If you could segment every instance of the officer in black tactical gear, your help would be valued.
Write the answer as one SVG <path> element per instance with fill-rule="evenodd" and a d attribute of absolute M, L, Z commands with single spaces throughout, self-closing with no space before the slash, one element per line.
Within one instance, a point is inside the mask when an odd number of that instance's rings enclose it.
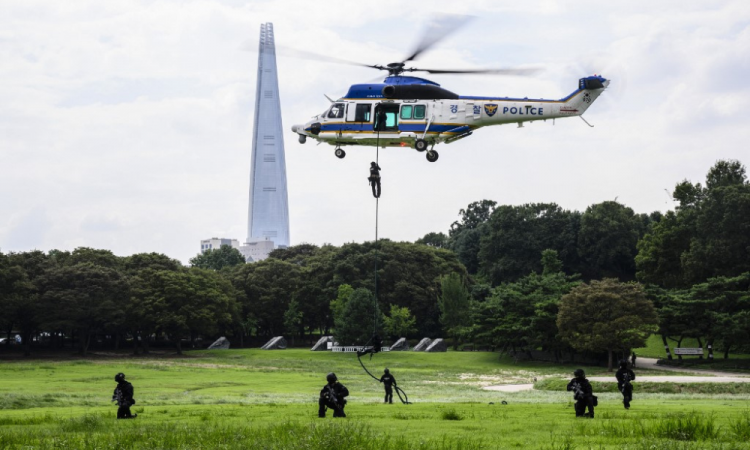
<path fill-rule="evenodd" d="M 380 352 L 382 347 L 382 341 L 378 334 L 374 333 L 368 343 L 373 344 L 369 348 L 365 348 L 357 351 L 357 356 L 360 357 L 370 353 L 370 360 L 373 354 Z"/>
<path fill-rule="evenodd" d="M 136 403 L 133 397 L 134 395 L 134 390 L 133 385 L 125 380 L 125 376 L 123 373 L 119 373 L 115 376 L 115 380 L 118 384 L 113 393 L 112 401 L 114 401 L 118 403 L 117 419 L 129 419 L 136 418 L 138 414 L 131 414 L 130 406 Z"/>
<path fill-rule="evenodd" d="M 629 409 L 632 398 L 633 387 L 631 382 L 635 380 L 635 373 L 628 367 L 628 363 L 626 359 L 620 361 L 619 368 L 615 375 L 618 383 L 618 388 L 623 396 L 623 402 L 625 409 Z"/>
<path fill-rule="evenodd" d="M 597 403 L 596 398 L 593 394 L 593 389 L 590 383 L 585 377 L 585 372 L 581 369 L 577 369 L 573 372 L 575 377 L 567 384 L 567 391 L 573 391 L 574 393 L 575 406 L 576 417 L 585 417 L 594 418 L 594 407 Z M 588 407 L 588 414 L 584 413 Z"/>
<path fill-rule="evenodd" d="M 345 417 L 344 408 L 347 402 L 345 398 L 349 395 L 349 391 L 343 384 L 339 383 L 335 374 L 330 372 L 327 376 L 327 383 L 320 392 L 319 405 L 319 418 L 325 418 L 327 408 L 334 411 L 333 417 Z"/>
<path fill-rule="evenodd" d="M 393 387 L 397 384 L 394 376 L 390 374 L 389 368 L 384 368 L 384 374 L 380 377 L 380 382 L 384 384 L 385 392 L 385 403 L 393 404 Z"/>
<path fill-rule="evenodd" d="M 375 198 L 379 198 L 381 194 L 381 178 L 379 172 L 381 169 L 376 162 L 371 162 L 370 173 L 368 180 L 371 186 L 373 195 Z"/>

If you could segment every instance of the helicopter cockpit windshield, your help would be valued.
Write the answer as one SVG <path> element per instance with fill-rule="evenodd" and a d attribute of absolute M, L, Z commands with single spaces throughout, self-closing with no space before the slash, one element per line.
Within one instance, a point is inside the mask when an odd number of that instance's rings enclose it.
<path fill-rule="evenodd" d="M 325 116 L 330 119 L 340 119 L 344 117 L 345 103 L 335 103 L 330 109 Z"/>

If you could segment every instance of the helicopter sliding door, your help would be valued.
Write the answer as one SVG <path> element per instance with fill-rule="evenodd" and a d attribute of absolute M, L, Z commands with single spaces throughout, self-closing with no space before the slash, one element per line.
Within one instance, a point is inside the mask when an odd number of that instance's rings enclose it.
<path fill-rule="evenodd" d="M 399 104 L 389 103 L 378 103 L 375 108 L 375 122 L 373 127 L 374 131 L 398 133 L 399 131 L 398 120 L 399 108 Z"/>

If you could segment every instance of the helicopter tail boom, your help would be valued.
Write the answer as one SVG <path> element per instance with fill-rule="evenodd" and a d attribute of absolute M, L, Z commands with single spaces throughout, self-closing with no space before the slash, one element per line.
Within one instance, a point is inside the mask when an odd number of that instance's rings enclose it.
<path fill-rule="evenodd" d="M 596 75 L 579 79 L 579 88 L 564 101 L 564 105 L 559 108 L 562 115 L 582 115 L 608 86 L 610 81 L 600 76 Z"/>

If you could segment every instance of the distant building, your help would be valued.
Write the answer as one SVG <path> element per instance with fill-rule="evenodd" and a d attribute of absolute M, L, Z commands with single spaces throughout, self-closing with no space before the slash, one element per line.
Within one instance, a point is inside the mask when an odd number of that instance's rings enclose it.
<path fill-rule="evenodd" d="M 273 251 L 276 247 L 273 241 L 268 238 L 264 239 L 256 239 L 250 242 L 246 242 L 240 246 L 239 250 L 245 258 L 247 262 L 254 262 L 263 260 L 267 258 L 271 251 Z"/>
<path fill-rule="evenodd" d="M 222 246 L 229 246 L 238 250 L 240 249 L 239 241 L 236 239 L 218 238 L 214 237 L 209 239 L 201 240 L 201 253 L 204 253 L 209 250 L 217 250 Z"/>

